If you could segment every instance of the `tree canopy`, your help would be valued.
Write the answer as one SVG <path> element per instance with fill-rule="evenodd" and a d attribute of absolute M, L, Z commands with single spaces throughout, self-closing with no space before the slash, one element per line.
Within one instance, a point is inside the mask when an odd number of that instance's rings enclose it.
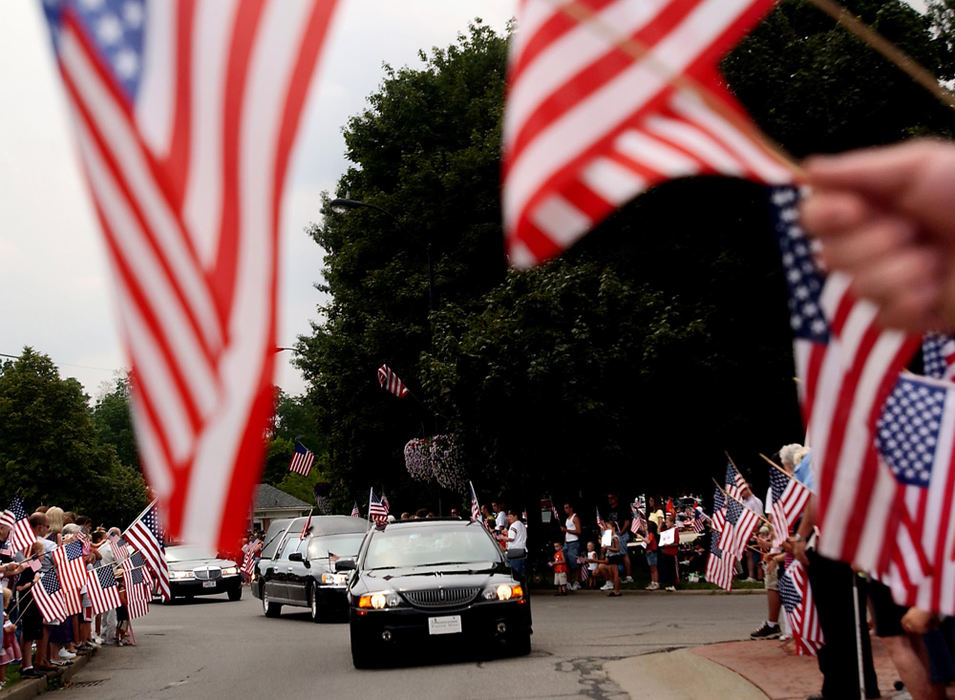
<path fill-rule="evenodd" d="M 452 46 L 422 54 L 419 68 L 390 69 L 365 110 L 344 128 L 350 166 L 334 194 L 384 208 L 334 212 L 327 196 L 323 221 L 309 232 L 326 253 L 322 289 L 331 295 L 310 335 L 299 340 L 299 363 L 310 384 L 309 396 L 328 447 L 328 471 L 343 506 L 371 484 L 407 497 L 409 507 L 435 497 L 409 481 L 403 470 L 402 447 L 410 437 L 450 431 L 461 441 L 468 474 L 486 495 L 509 494 L 527 503 L 544 492 L 580 497 L 606 490 L 709 489 L 709 476 L 720 472 L 728 449 L 745 470 L 764 472 L 756 454 L 801 439 L 783 283 L 762 187 L 726 178 L 697 178 L 663 184 L 623 207 L 561 259 L 527 272 L 505 271 L 499 206 L 500 137 L 507 41 L 477 21 Z M 786 0 L 722 63 L 728 84 L 769 134 L 795 155 L 891 142 L 919 133 L 951 134 L 954 123 L 949 111 L 807 2 Z M 857 0 L 846 5 L 944 79 L 955 74 L 946 7 L 924 17 L 899 0 Z M 400 400 L 379 390 L 374 370 L 387 362 L 421 401 Z M 437 304 L 429 315 L 425 250 L 432 243 Z"/>
<path fill-rule="evenodd" d="M 16 493 L 20 494 L 28 510 L 42 504 L 55 505 L 90 516 L 96 524 L 126 526 L 147 504 L 145 483 L 135 464 L 122 464 L 113 445 L 99 441 L 85 394 L 79 382 L 73 378 L 63 379 L 49 357 L 26 347 L 17 360 L 5 362 L 0 371 L 0 500 L 5 505 Z"/>

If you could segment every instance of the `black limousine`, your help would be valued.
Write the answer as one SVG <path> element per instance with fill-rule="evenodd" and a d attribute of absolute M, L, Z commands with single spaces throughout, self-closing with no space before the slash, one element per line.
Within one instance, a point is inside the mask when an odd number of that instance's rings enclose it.
<path fill-rule="evenodd" d="M 336 563 L 354 560 L 369 524 L 366 520 L 350 516 L 313 516 L 310 522 L 304 517 L 290 520 L 283 530 L 267 534 L 263 555 L 257 563 L 256 579 L 251 586 L 252 595 L 262 600 L 263 612 L 268 617 L 275 617 L 281 614 L 282 606 L 308 607 L 312 621 L 319 622 L 347 619 L 348 604 L 346 594 L 349 571 L 336 571 Z M 303 534 L 306 523 L 310 528 Z"/>
<path fill-rule="evenodd" d="M 357 569 L 349 584 L 350 630 L 352 659 L 356 668 L 374 667 L 392 659 L 397 648 L 416 649 L 430 642 L 433 647 L 451 648 L 458 642 L 469 650 L 497 650 L 516 655 L 530 653 L 531 617 L 528 593 L 509 566 L 501 549 L 481 523 L 458 520 L 435 520 L 396 521 L 382 530 L 370 530 L 362 544 L 357 561 Z"/>

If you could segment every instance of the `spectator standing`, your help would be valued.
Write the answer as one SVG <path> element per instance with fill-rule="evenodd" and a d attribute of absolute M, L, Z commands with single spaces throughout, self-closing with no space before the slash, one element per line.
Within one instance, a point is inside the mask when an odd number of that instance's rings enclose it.
<path fill-rule="evenodd" d="M 515 511 L 509 510 L 506 515 L 508 526 L 506 542 L 507 542 L 507 557 L 512 568 L 522 580 L 525 573 L 527 537 L 526 528 Z"/>
<path fill-rule="evenodd" d="M 779 617 L 781 609 L 781 601 L 777 587 L 779 574 L 784 556 L 772 548 L 772 529 L 767 525 L 762 525 L 759 530 L 757 541 L 763 562 L 764 572 L 763 580 L 767 595 L 768 616 L 765 622 L 749 636 L 753 639 L 775 639 L 781 637 L 781 629 L 779 623 Z"/>
<path fill-rule="evenodd" d="M 666 591 L 674 592 L 679 581 L 678 571 L 679 533 L 674 531 L 672 543 L 660 546 L 658 561 L 659 582 Z M 665 517 L 664 531 L 675 530 L 675 514 L 667 513 Z"/>
<path fill-rule="evenodd" d="M 12 622 L 8 613 L 13 599 L 12 592 L 9 588 L 2 588 L 2 646 L 0 646 L 0 690 L 4 687 L 6 680 L 6 674 L 7 666 L 13 662 L 19 663 L 21 659 L 21 654 L 16 635 L 16 625 Z"/>
<path fill-rule="evenodd" d="M 608 519 L 614 521 L 618 538 L 619 539 L 624 571 L 623 583 L 632 583 L 631 562 L 627 545 L 629 541 L 631 520 L 632 515 L 629 508 L 622 506 L 616 494 L 608 493 Z"/>
<path fill-rule="evenodd" d="M 580 518 L 575 512 L 573 505 L 569 503 L 565 503 L 563 507 L 566 516 L 565 523 L 560 528 L 564 535 L 564 542 L 563 551 L 567 562 L 571 572 L 575 573 L 577 565 L 577 560 L 579 555 L 580 537 L 582 533 Z M 569 590 L 579 590 L 579 584 L 575 575 L 570 575 L 572 583 Z"/>
<path fill-rule="evenodd" d="M 495 526 L 498 531 L 502 532 L 508 529 L 508 524 L 506 511 L 504 505 L 498 502 L 492 502 L 492 508 L 495 513 Z"/>
<path fill-rule="evenodd" d="M 659 556 L 658 547 L 659 543 L 658 536 L 658 528 L 655 522 L 647 521 L 647 534 L 645 538 L 639 535 L 637 537 L 646 544 L 646 557 L 649 569 L 650 577 L 650 582 L 646 589 L 651 591 L 660 589 L 659 580 L 658 560 Z"/>
<path fill-rule="evenodd" d="M 554 572 L 554 584 L 557 588 L 556 596 L 563 596 L 567 595 L 567 567 L 565 558 L 563 552 L 561 542 L 554 542 L 554 554 L 552 564 Z"/>
<path fill-rule="evenodd" d="M 649 496 L 647 503 L 647 520 L 655 523 L 657 528 L 658 533 L 662 531 L 662 527 L 664 523 L 664 513 L 661 507 L 661 498 L 658 496 Z"/>

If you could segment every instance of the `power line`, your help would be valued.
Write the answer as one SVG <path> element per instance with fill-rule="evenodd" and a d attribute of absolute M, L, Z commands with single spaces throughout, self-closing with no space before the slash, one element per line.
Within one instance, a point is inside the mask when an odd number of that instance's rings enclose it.
<path fill-rule="evenodd" d="M 108 372 L 113 373 L 111 372 L 122 371 L 115 368 L 106 368 L 89 366 L 69 363 L 54 362 L 55 365 L 62 367 L 71 367 L 91 370 Z M 20 359 L 20 355 L 15 355 L 4 353 L 0 353 L 0 357 L 4 357 L 14 359 Z"/>

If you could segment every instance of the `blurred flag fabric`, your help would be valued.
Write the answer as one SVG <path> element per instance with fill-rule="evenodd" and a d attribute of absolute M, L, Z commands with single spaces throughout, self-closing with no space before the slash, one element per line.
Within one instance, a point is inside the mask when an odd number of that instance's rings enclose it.
<path fill-rule="evenodd" d="M 228 549 L 238 542 L 261 468 L 264 445 L 261 437 L 272 410 L 276 313 L 278 226 L 285 175 L 306 94 L 337 0 L 296 0 L 241 2 L 234 0 L 46 0 L 43 5 L 74 122 L 82 163 L 102 228 L 114 281 L 122 335 L 132 367 L 132 411 L 140 454 L 151 489 L 159 496 L 170 535 L 212 549 Z"/>
<path fill-rule="evenodd" d="M 790 170 L 770 147 L 726 88 L 718 71 L 718 61 L 774 6 L 774 0 L 574 0 L 559 3 L 548 0 L 524 0 L 518 5 L 515 37 L 511 39 L 503 133 L 503 213 L 510 264 L 519 268 L 531 267 L 566 250 L 613 211 L 653 185 L 675 177 L 705 174 L 726 174 L 776 184 L 790 182 Z"/>
<path fill-rule="evenodd" d="M 874 438 L 881 407 L 900 374 L 921 344 L 920 338 L 879 327 L 875 305 L 852 297 L 849 277 L 837 272 L 824 276 L 815 261 L 811 244 L 798 223 L 798 191 L 791 187 L 770 188 L 771 212 L 789 295 L 790 324 L 793 331 L 799 397 L 808 433 L 812 436 L 814 461 L 818 470 L 815 490 L 818 496 L 817 520 L 821 533 L 817 549 L 825 556 L 849 562 L 860 569 L 878 573 L 886 571 L 894 548 L 894 531 L 900 521 L 900 486 L 876 452 Z"/>
<path fill-rule="evenodd" d="M 948 381 L 955 379 L 955 339 L 950 336 L 936 333 L 929 333 L 924 336 L 922 343 L 923 371 L 925 376 Z"/>

